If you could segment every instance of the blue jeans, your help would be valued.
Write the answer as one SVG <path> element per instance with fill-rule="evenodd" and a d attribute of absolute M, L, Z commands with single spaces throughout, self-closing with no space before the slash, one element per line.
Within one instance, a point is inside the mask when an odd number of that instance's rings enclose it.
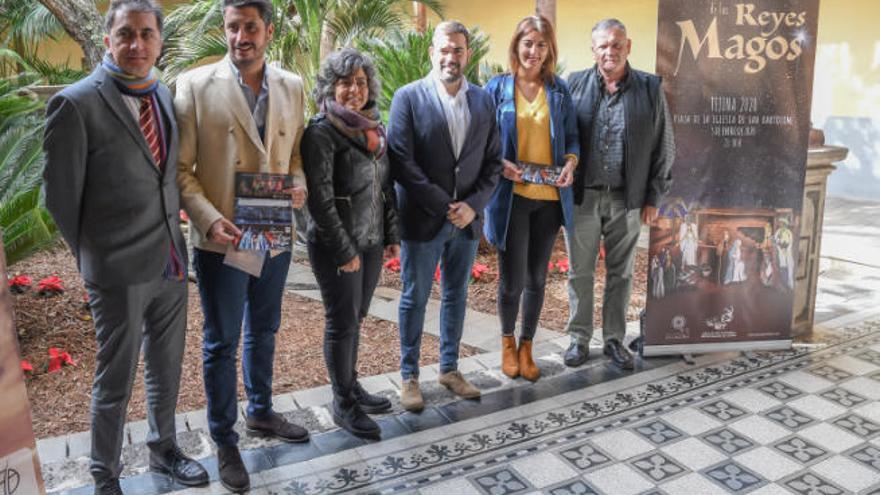
<path fill-rule="evenodd" d="M 399 308 L 399 323 L 401 346 L 401 374 L 404 379 L 418 377 L 421 337 L 423 330 L 426 304 L 430 294 L 438 261 L 440 262 L 442 295 L 440 317 L 440 372 L 444 373 L 456 370 L 466 308 L 468 282 L 479 239 L 470 239 L 466 231 L 457 228 L 447 221 L 434 239 L 425 242 L 402 240 L 401 245 L 401 272 L 403 287 Z"/>
<path fill-rule="evenodd" d="M 272 379 L 275 345 L 275 335 L 280 325 L 280 314 L 283 291 L 291 259 L 289 251 L 271 258 L 267 253 L 260 277 L 254 277 L 240 270 L 223 264 L 224 254 L 194 249 L 193 263 L 198 279 L 198 285 L 204 318 L 203 360 L 209 429 L 213 440 L 219 445 L 237 445 L 238 435 L 233 429 L 237 416 L 237 353 L 243 320 L 244 335 L 242 365 L 244 386 L 248 399 L 247 416 L 265 419 L 272 411 Z"/>

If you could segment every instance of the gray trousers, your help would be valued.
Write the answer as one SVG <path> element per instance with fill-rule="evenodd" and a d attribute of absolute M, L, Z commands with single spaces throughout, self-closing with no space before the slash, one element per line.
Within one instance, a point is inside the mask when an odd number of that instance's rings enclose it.
<path fill-rule="evenodd" d="M 187 296 L 187 281 L 172 281 L 159 278 L 142 284 L 118 287 L 100 287 L 86 282 L 86 287 L 95 324 L 97 345 L 96 370 L 93 383 L 91 409 L 91 459 L 90 470 L 95 479 L 118 478 L 122 469 L 120 460 L 126 413 L 142 347 L 146 366 L 144 372 L 149 430 L 146 443 L 151 450 L 159 452 L 176 445 L 175 416 L 185 339 Z"/>
<path fill-rule="evenodd" d="M 601 241 L 604 237 L 606 278 L 602 310 L 603 334 L 604 340 L 617 339 L 623 342 L 626 322 L 626 311 L 630 300 L 635 251 L 641 227 L 640 210 L 626 210 L 624 193 L 620 191 L 601 191 L 586 189 L 582 204 L 575 207 L 573 234 L 566 233 L 566 240 L 570 258 L 570 270 L 568 282 L 570 305 L 570 315 L 567 330 L 573 342 L 588 344 L 593 335 L 593 309 L 594 275 Z"/>

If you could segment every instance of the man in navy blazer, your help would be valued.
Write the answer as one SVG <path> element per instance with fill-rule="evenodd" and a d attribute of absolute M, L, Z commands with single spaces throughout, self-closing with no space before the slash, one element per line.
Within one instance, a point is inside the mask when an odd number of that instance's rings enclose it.
<path fill-rule="evenodd" d="M 401 257 L 403 291 L 399 307 L 401 345 L 402 405 L 406 410 L 419 411 L 425 406 L 418 385 L 420 343 L 426 307 L 438 261 L 442 276 L 440 383 L 458 395 L 467 398 L 480 397 L 480 391 L 466 381 L 457 369 L 458 354 L 466 307 L 467 286 L 482 227 L 481 214 L 497 183 L 502 167 L 499 137 L 495 121 L 495 108 L 491 96 L 481 88 L 468 83 L 462 74 L 470 56 L 468 30 L 458 21 L 446 21 L 436 26 L 430 50 L 432 70 L 427 77 L 404 86 L 395 93 L 391 107 L 388 130 L 388 149 L 396 184 L 402 236 Z"/>

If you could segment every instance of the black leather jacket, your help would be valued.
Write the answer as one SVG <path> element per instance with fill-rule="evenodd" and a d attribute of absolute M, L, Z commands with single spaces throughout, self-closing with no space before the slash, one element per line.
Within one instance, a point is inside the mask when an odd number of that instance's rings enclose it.
<path fill-rule="evenodd" d="M 657 206 L 670 189 L 672 183 L 671 170 L 675 157 L 675 148 L 672 123 L 659 77 L 633 69 L 627 65 L 628 73 L 623 94 L 625 121 L 625 149 L 624 156 L 626 209 L 638 209 L 646 206 Z M 594 165 L 588 161 L 596 110 L 600 99 L 600 74 L 595 67 L 570 74 L 568 81 L 577 116 L 581 143 L 581 163 L 576 169 L 573 187 L 575 204 L 581 204 L 584 196 L 586 169 Z"/>
<path fill-rule="evenodd" d="M 301 149 L 304 170 L 308 187 L 308 206 L 310 217 L 308 228 L 308 240 L 331 252 L 338 266 L 347 263 L 363 250 L 380 245 L 399 244 L 399 226 L 387 154 L 377 159 L 339 132 L 324 115 L 320 114 L 312 118 L 302 138 Z"/>

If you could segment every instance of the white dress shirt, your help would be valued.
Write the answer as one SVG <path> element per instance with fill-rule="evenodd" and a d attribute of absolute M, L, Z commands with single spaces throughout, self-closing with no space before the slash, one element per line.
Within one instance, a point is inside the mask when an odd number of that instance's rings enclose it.
<path fill-rule="evenodd" d="M 461 78 L 461 84 L 457 93 L 453 96 L 448 93 L 445 86 L 436 73 L 433 73 L 433 78 L 438 96 L 444 111 L 452 143 L 454 156 L 458 159 L 465 141 L 469 124 L 471 119 L 466 94 L 468 87 L 468 83 L 464 77 Z"/>

